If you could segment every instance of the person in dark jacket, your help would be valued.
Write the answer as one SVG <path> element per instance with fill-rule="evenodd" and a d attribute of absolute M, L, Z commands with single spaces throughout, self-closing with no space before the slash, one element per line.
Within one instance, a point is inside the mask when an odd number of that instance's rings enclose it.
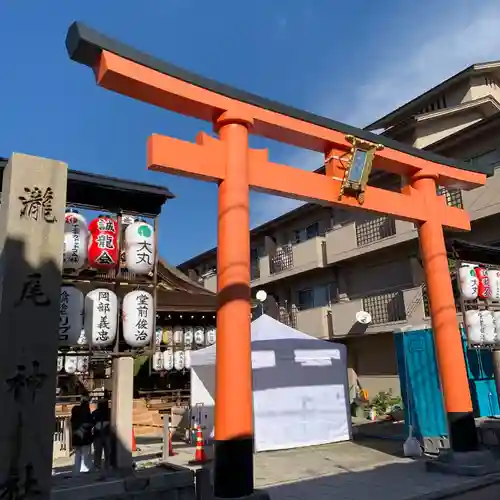
<path fill-rule="evenodd" d="M 96 410 L 92 414 L 94 425 L 94 468 L 98 470 L 101 469 L 102 463 L 102 457 L 104 453 L 105 467 L 107 470 L 110 466 L 111 442 L 110 422 L 111 418 L 108 399 L 99 400 Z"/>
<path fill-rule="evenodd" d="M 82 397 L 80 405 L 73 407 L 71 415 L 72 443 L 75 454 L 75 460 L 73 472 L 77 474 L 83 472 L 89 472 L 92 466 L 91 457 L 91 449 L 93 438 L 92 432 L 94 424 L 91 412 L 88 398 Z"/>

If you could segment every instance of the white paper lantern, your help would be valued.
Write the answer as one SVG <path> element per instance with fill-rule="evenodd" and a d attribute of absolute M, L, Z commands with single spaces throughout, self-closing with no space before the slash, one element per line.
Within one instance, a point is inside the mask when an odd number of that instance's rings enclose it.
<path fill-rule="evenodd" d="M 497 338 L 497 344 L 500 343 L 500 311 L 494 311 L 492 312 L 495 325 L 495 330 Z"/>
<path fill-rule="evenodd" d="M 194 335 L 194 339 L 196 344 L 199 345 L 203 345 L 205 340 L 205 330 L 203 326 L 196 326 L 195 328 Z"/>
<path fill-rule="evenodd" d="M 88 356 L 84 356 L 81 355 L 77 356 L 76 372 L 82 374 L 88 373 L 90 360 Z"/>
<path fill-rule="evenodd" d="M 64 270 L 77 271 L 83 269 L 87 262 L 88 246 L 88 227 L 87 222 L 82 215 L 75 211 L 67 211 L 65 215 L 64 236 L 63 265 Z"/>
<path fill-rule="evenodd" d="M 187 348 L 184 352 L 184 366 L 186 369 L 190 369 L 191 367 L 191 351 L 188 349 Z"/>
<path fill-rule="evenodd" d="M 123 338 L 128 345 L 134 348 L 144 347 L 150 344 L 152 339 L 154 324 L 154 314 L 155 316 L 153 296 L 148 292 L 141 290 L 135 290 L 125 295 L 122 308 L 123 314 Z"/>
<path fill-rule="evenodd" d="M 477 345 L 482 344 L 482 338 L 483 338 L 481 326 L 481 318 L 478 310 L 467 310 L 465 313 L 465 318 L 464 318 L 467 329 L 467 334 L 468 340 L 470 344 Z"/>
<path fill-rule="evenodd" d="M 65 360 L 64 361 L 64 356 L 58 356 L 57 361 L 57 372 L 61 372 L 64 368 L 64 364 Z"/>
<path fill-rule="evenodd" d="M 116 338 L 117 326 L 117 311 L 118 303 L 116 295 L 112 290 L 101 288 L 90 291 L 85 298 L 85 325 L 84 323 L 86 337 L 90 340 L 93 346 L 100 347 L 107 347 L 114 343 Z"/>
<path fill-rule="evenodd" d="M 82 328 L 80 335 L 78 339 L 78 346 L 85 346 L 89 344 L 84 328 Z"/>
<path fill-rule="evenodd" d="M 177 325 L 173 327 L 173 341 L 174 345 L 180 346 L 183 342 L 183 327 L 179 325 Z"/>
<path fill-rule="evenodd" d="M 488 269 L 487 272 L 487 276 L 490 284 L 491 292 L 491 300 L 500 300 L 500 270 L 494 269 Z"/>
<path fill-rule="evenodd" d="M 168 371 L 172 370 L 174 367 L 174 355 L 173 350 L 170 348 L 163 352 L 163 357 L 164 369 Z"/>
<path fill-rule="evenodd" d="M 194 331 L 192 326 L 188 326 L 184 328 L 184 344 L 185 348 L 189 348 L 192 346 L 194 338 Z"/>
<path fill-rule="evenodd" d="M 126 266 L 129 271 L 138 274 L 147 274 L 153 270 L 156 251 L 155 247 L 154 230 L 150 224 L 140 221 L 136 221 L 126 227 L 125 234 L 125 244 Z"/>
<path fill-rule="evenodd" d="M 152 369 L 155 371 L 162 371 L 164 368 L 164 363 L 163 354 L 161 351 L 157 351 L 153 354 L 152 361 Z"/>
<path fill-rule="evenodd" d="M 161 345 L 162 341 L 163 333 L 163 328 L 157 326 L 155 332 L 155 342 L 156 346 L 157 346 Z"/>
<path fill-rule="evenodd" d="M 463 263 L 460 267 L 458 272 L 459 276 L 460 291 L 463 298 L 467 300 L 475 300 L 478 295 L 478 286 L 479 284 L 477 276 L 475 272 L 475 265 Z"/>
<path fill-rule="evenodd" d="M 185 367 L 185 360 L 184 351 L 180 350 L 174 352 L 174 366 L 175 370 L 180 371 L 184 369 Z"/>
<path fill-rule="evenodd" d="M 215 327 L 210 327 L 208 328 L 207 329 L 206 336 L 207 344 L 209 345 L 211 345 L 215 344 L 216 340 L 216 331 Z"/>
<path fill-rule="evenodd" d="M 77 346 L 83 325 L 84 299 L 83 293 L 75 287 L 71 286 L 62 286 L 60 294 L 60 309 L 59 332 L 59 345 L 69 347 Z"/>
<path fill-rule="evenodd" d="M 73 352 L 69 352 L 65 357 L 64 365 L 64 369 L 67 374 L 74 374 L 77 370 L 77 357 L 75 353 Z"/>
<path fill-rule="evenodd" d="M 484 344 L 491 345 L 495 344 L 497 340 L 494 317 L 491 311 L 487 310 L 483 310 L 479 312 L 481 323 L 481 331 L 483 339 L 482 339 Z"/>

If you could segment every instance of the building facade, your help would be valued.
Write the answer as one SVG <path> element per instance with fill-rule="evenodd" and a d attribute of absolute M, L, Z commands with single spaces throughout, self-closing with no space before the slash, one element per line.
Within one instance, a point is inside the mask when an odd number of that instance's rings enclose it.
<path fill-rule="evenodd" d="M 414 224 L 389 217 L 331 207 L 306 204 L 251 231 L 251 275 L 253 296 L 260 288 L 267 292 L 268 298 L 264 306 L 267 313 L 296 328 L 315 337 L 344 342 L 348 348 L 351 385 L 358 383 L 372 396 L 381 391 L 400 392 L 393 338 L 393 331 L 407 325 L 421 325 L 429 322 L 424 279 L 419 256 L 418 232 Z M 473 65 L 373 123 L 366 128 L 400 141 L 450 157 L 500 166 L 500 61 Z M 500 173 L 495 173 L 484 186 L 468 192 L 438 187 L 448 204 L 468 209 L 472 223 L 472 231 L 459 237 L 483 243 L 500 244 Z M 216 248 L 182 263 L 179 268 L 210 290 L 215 292 L 217 283 Z M 379 171 L 372 171 L 369 184 L 391 190 L 399 190 L 404 180 L 398 176 Z M 361 310 L 369 312 L 373 320 L 366 326 L 356 322 L 356 313 Z"/>

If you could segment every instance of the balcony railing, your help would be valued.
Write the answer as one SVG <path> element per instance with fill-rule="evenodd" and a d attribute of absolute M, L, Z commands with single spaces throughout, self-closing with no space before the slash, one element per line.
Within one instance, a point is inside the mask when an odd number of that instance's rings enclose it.
<path fill-rule="evenodd" d="M 292 244 L 287 244 L 276 250 L 274 254 L 270 256 L 269 264 L 270 268 L 270 275 L 276 274 L 288 269 L 293 268 L 294 264 L 293 255 L 293 248 Z"/>
<path fill-rule="evenodd" d="M 278 320 L 282 323 L 293 328 L 297 328 L 297 312 L 295 309 L 289 310 L 282 306 L 280 306 L 278 316 Z"/>
<path fill-rule="evenodd" d="M 385 216 L 381 216 L 362 221 L 356 223 L 356 233 L 357 247 L 367 245 L 396 234 L 396 223 L 395 219 Z"/>
<path fill-rule="evenodd" d="M 370 313 L 374 325 L 406 320 L 407 316 L 405 308 L 404 296 L 403 291 L 395 291 L 366 297 L 362 298 L 363 310 Z"/>

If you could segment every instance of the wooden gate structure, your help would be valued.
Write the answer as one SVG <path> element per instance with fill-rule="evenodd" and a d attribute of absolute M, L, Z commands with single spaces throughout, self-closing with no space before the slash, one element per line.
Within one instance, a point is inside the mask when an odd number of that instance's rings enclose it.
<path fill-rule="evenodd" d="M 152 135 L 147 141 L 147 165 L 149 169 L 218 183 L 218 286 L 214 488 L 216 497 L 229 498 L 248 496 L 253 493 L 253 434 L 250 329 L 250 273 L 249 190 L 253 189 L 305 201 L 360 209 L 414 222 L 418 225 L 422 258 L 426 279 L 439 368 L 453 451 L 470 451 L 478 448 L 470 395 L 447 260 L 443 229 L 470 230 L 469 216 L 464 210 L 447 206 L 444 197 L 437 195 L 437 185 L 453 188 L 470 189 L 485 184 L 487 172 L 473 171 L 471 166 L 402 144 L 387 138 L 250 94 L 188 72 L 107 37 L 77 22 L 69 28 L 66 44 L 70 59 L 92 68 L 99 86 L 165 109 L 213 123 L 216 137 L 200 132 L 193 143 L 161 135 Z M 325 154 L 326 175 L 311 172 L 272 162 L 267 151 L 250 149 L 248 143 L 249 133 Z M 401 192 L 393 192 L 367 185 L 371 166 L 402 176 Z"/>

